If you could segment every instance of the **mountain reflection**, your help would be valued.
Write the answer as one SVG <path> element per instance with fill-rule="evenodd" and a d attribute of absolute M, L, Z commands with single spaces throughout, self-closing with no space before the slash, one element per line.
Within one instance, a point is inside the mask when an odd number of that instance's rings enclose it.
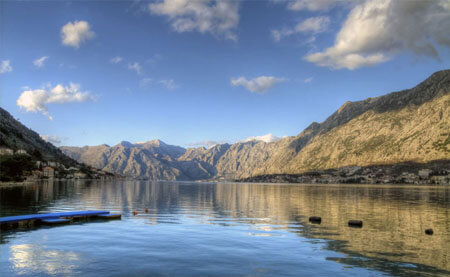
<path fill-rule="evenodd" d="M 140 219 L 149 224 L 177 224 L 184 220 L 191 220 L 201 224 L 219 224 L 223 226 L 248 226 L 248 234 L 259 236 L 281 236 L 286 232 L 293 232 L 315 243 L 319 239 L 326 249 L 342 253 L 343 257 L 332 257 L 328 259 L 344 264 L 374 269 L 396 275 L 407 275 L 431 272 L 450 275 L 450 188 L 446 187 L 319 185 L 234 184 L 131 182 L 104 183 L 100 182 L 47 182 L 30 186 L 6 188 L 0 188 L 0 216 L 44 211 L 87 209 L 104 209 L 121 211 L 124 215 L 125 220 Z M 351 219 L 359 219 L 365 221 L 362 229 L 349 228 L 346 222 Z M 313 215 L 322 217 L 322 224 L 316 225 L 308 223 L 308 217 Z M 18 248 L 14 263 L 20 266 L 23 261 L 20 257 L 26 252 Z M 434 236 L 426 236 L 423 231 L 428 228 L 434 228 Z M 130 213 L 135 210 L 139 213 L 135 218 Z M 149 213 L 143 212 L 147 208 Z"/>

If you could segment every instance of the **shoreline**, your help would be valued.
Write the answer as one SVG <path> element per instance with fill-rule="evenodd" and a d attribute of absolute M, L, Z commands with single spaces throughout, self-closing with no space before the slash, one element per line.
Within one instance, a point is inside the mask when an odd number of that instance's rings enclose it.
<path fill-rule="evenodd" d="M 419 183 L 356 183 L 334 182 L 327 183 L 325 182 L 296 182 L 263 180 L 232 180 L 228 181 L 224 180 L 187 181 L 167 180 L 137 180 L 130 179 L 121 181 L 125 181 L 154 182 L 177 183 L 209 184 L 227 184 L 231 183 L 236 184 L 248 184 L 281 185 L 322 185 L 345 185 L 384 186 L 397 186 L 401 187 L 405 186 L 434 187 L 443 187 L 450 186 L 450 184 Z M 38 184 L 45 182 L 52 181 L 59 181 L 57 182 L 66 181 L 102 181 L 100 182 L 115 181 L 113 180 L 87 179 L 49 179 L 45 180 L 43 179 L 41 180 L 27 180 L 20 182 L 0 182 L 0 188 L 16 187 L 23 186 L 33 185 Z"/>
<path fill-rule="evenodd" d="M 3 187 L 22 186 L 26 185 L 39 183 L 51 181 L 100 181 L 104 182 L 107 181 L 112 181 L 116 179 L 75 179 L 57 178 L 53 178 L 51 179 L 29 179 L 22 181 L 18 181 L 16 182 L 12 181 L 4 182 L 0 181 L 0 188 Z"/>

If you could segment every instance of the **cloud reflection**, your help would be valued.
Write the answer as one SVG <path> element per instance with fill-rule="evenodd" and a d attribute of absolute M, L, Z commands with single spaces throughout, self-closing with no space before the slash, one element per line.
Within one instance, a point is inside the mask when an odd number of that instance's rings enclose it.
<path fill-rule="evenodd" d="M 79 255 L 71 251 L 49 250 L 39 245 L 31 244 L 21 244 L 17 245 L 11 245 L 10 248 L 11 255 L 9 259 L 14 268 L 16 273 L 22 275 L 36 274 L 63 275 L 65 276 L 73 274 L 76 269 L 78 268 L 77 263 L 79 263 L 80 259 Z"/>

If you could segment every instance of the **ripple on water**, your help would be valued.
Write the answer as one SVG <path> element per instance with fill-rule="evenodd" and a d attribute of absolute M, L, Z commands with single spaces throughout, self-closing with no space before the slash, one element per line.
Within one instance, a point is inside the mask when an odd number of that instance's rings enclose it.
<path fill-rule="evenodd" d="M 47 182 L 30 187 L 24 186 L 8 189 L 0 188 L 0 216 L 33 213 L 44 211 L 52 212 L 75 210 L 112 210 L 122 213 L 122 220 L 102 222 L 94 221 L 52 228 L 40 228 L 2 232 L 0 236 L 1 262 L 0 275 L 64 275 L 101 276 L 148 275 L 221 276 L 225 275 L 288 276 L 332 275 L 337 276 L 411 276 L 450 275 L 450 219 L 450 187 L 434 188 L 387 186 L 290 185 L 163 183 L 139 182 Z M 360 219 L 364 221 L 364 228 L 356 229 L 347 227 L 348 219 Z M 322 217 L 322 224 L 310 224 L 307 219 L 312 215 Z M 425 228 L 434 228 L 434 236 L 425 236 Z"/>

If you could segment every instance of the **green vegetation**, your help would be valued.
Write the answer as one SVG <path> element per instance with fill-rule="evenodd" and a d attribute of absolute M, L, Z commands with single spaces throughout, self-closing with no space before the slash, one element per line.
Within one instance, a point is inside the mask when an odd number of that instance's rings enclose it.
<path fill-rule="evenodd" d="M 436 150 L 444 152 L 449 152 L 450 154 L 450 147 L 449 149 L 450 141 L 450 134 L 446 133 L 440 134 L 442 136 L 448 136 L 444 139 L 440 139 L 437 141 L 433 143 L 433 146 Z"/>
<path fill-rule="evenodd" d="M 384 144 L 388 141 L 388 136 L 384 135 L 379 135 L 371 138 L 367 141 L 362 143 L 362 145 L 360 151 L 365 152 L 372 152 L 376 150 L 377 150 L 378 147 Z"/>
<path fill-rule="evenodd" d="M 0 157 L 0 181 L 6 182 L 11 181 L 23 181 L 23 171 L 29 171 L 34 170 L 35 164 L 28 155 L 5 155 Z"/>

